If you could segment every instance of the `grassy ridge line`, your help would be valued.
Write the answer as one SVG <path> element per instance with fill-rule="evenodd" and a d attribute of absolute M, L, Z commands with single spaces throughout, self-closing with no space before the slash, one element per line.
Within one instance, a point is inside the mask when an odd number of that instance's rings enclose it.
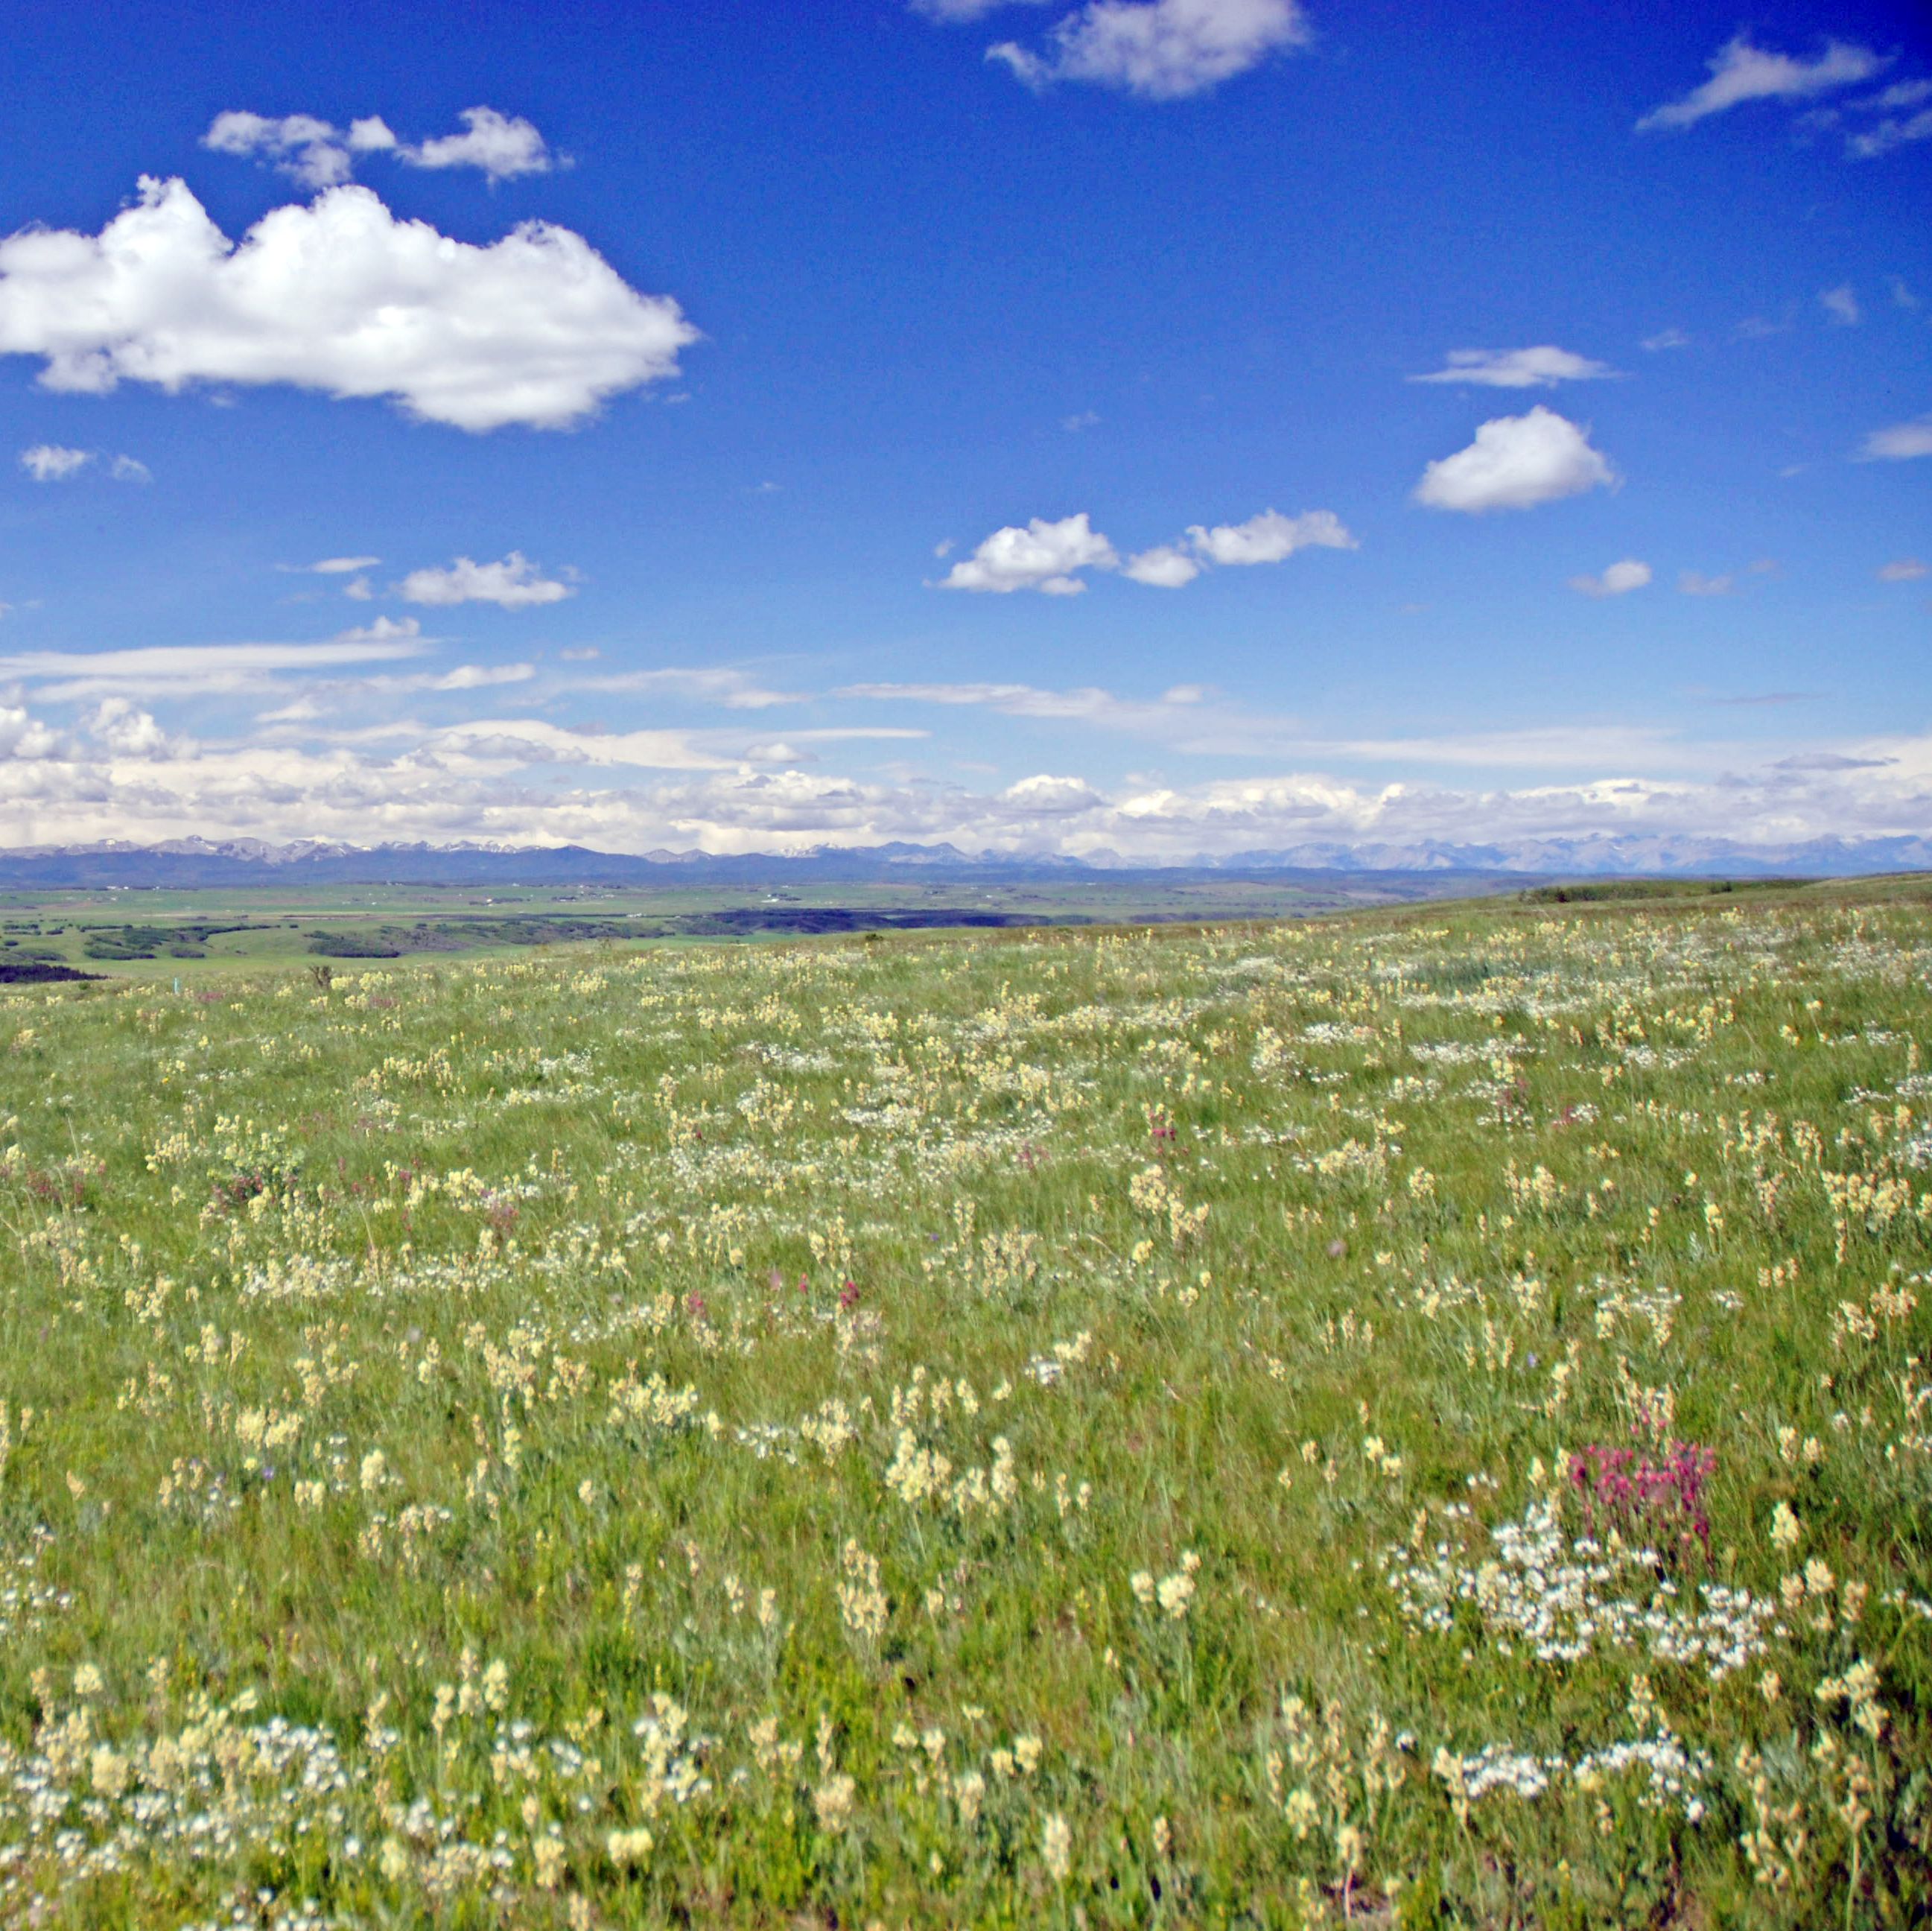
<path fill-rule="evenodd" d="M 1171 1922 L 1906 1923 L 1926 1908 L 1928 1603 L 1924 1043 L 1931 952 L 1922 905 L 1890 887 L 1718 905 L 1430 906 L 1298 926 L 1050 933 L 416 966 L 338 978 L 16 991 L 4 1006 L 0 1512 L 0 1912 L 25 1922 L 221 1922 L 238 1894 L 260 1922 L 857 1923 Z"/>

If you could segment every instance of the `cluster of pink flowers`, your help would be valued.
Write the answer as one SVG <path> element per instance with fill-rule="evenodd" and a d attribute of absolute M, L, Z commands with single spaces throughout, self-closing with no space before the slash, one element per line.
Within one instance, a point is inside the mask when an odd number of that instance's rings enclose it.
<path fill-rule="evenodd" d="M 1714 1452 L 1699 1445 L 1671 1440 L 1656 1462 L 1631 1448 L 1592 1444 L 1570 1458 L 1570 1480 L 1581 1497 L 1589 1529 L 1614 1528 L 1628 1537 L 1687 1543 L 1696 1539 L 1708 1555 L 1712 1537 L 1704 1491 L 1717 1463 Z"/>

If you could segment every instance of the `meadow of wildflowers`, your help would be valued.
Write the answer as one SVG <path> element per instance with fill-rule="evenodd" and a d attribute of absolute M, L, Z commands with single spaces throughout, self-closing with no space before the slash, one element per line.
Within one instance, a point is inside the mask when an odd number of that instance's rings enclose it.
<path fill-rule="evenodd" d="M 19 990 L 0 1015 L 0 1923 L 83 1926 L 898 1925 L 1907 1926 L 1932 1914 L 1932 934 L 1924 901 L 1876 896 L 1444 908 L 1301 924 L 569 955 L 374 972 Z"/>

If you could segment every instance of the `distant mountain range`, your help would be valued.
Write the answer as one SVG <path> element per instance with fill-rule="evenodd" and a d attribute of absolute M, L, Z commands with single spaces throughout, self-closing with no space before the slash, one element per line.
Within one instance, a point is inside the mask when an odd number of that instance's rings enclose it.
<path fill-rule="evenodd" d="M 1428 880 L 1437 891 L 1458 878 L 1476 889 L 1519 878 L 1844 876 L 1932 869 L 1932 836 L 1815 839 L 1774 846 L 1715 838 L 1606 836 L 1471 844 L 1347 845 L 1330 842 L 1192 859 L 1161 866 L 1102 851 L 1083 857 L 964 852 L 949 844 L 818 848 L 801 854 L 718 855 L 696 851 L 614 854 L 572 845 L 542 848 L 476 844 L 391 843 L 368 848 L 317 841 L 275 845 L 258 840 L 176 839 L 146 846 L 122 842 L 0 850 L 0 889 L 212 887 L 254 884 L 650 885 L 910 882 L 924 875 L 938 882 L 1140 875 L 1175 883 L 1186 877 L 1335 879 L 1339 873 Z"/>

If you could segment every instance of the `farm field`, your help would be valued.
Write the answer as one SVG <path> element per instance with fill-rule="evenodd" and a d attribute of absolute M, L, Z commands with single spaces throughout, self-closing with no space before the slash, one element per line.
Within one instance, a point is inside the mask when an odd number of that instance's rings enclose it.
<path fill-rule="evenodd" d="M 975 874 L 932 882 L 801 881 L 768 886 L 543 884 L 514 887 L 386 885 L 0 890 L 0 984 L 16 981 L 46 966 L 104 977 L 200 977 L 300 961 L 455 954 L 508 956 L 558 945 L 759 940 L 848 931 L 971 928 L 1298 916 L 1506 887 L 1510 881 L 1463 875 L 1340 874 L 1289 878 L 1192 875 L 1174 881 L 1142 874 L 1052 880 Z"/>
<path fill-rule="evenodd" d="M 0 990 L 0 1923 L 62 1926 L 1906 1926 L 1932 1912 L 1932 920 L 1924 880 L 1725 895 L 1426 905 L 1292 922 L 622 947 L 380 962 L 286 957 L 129 962 L 124 978 Z"/>

